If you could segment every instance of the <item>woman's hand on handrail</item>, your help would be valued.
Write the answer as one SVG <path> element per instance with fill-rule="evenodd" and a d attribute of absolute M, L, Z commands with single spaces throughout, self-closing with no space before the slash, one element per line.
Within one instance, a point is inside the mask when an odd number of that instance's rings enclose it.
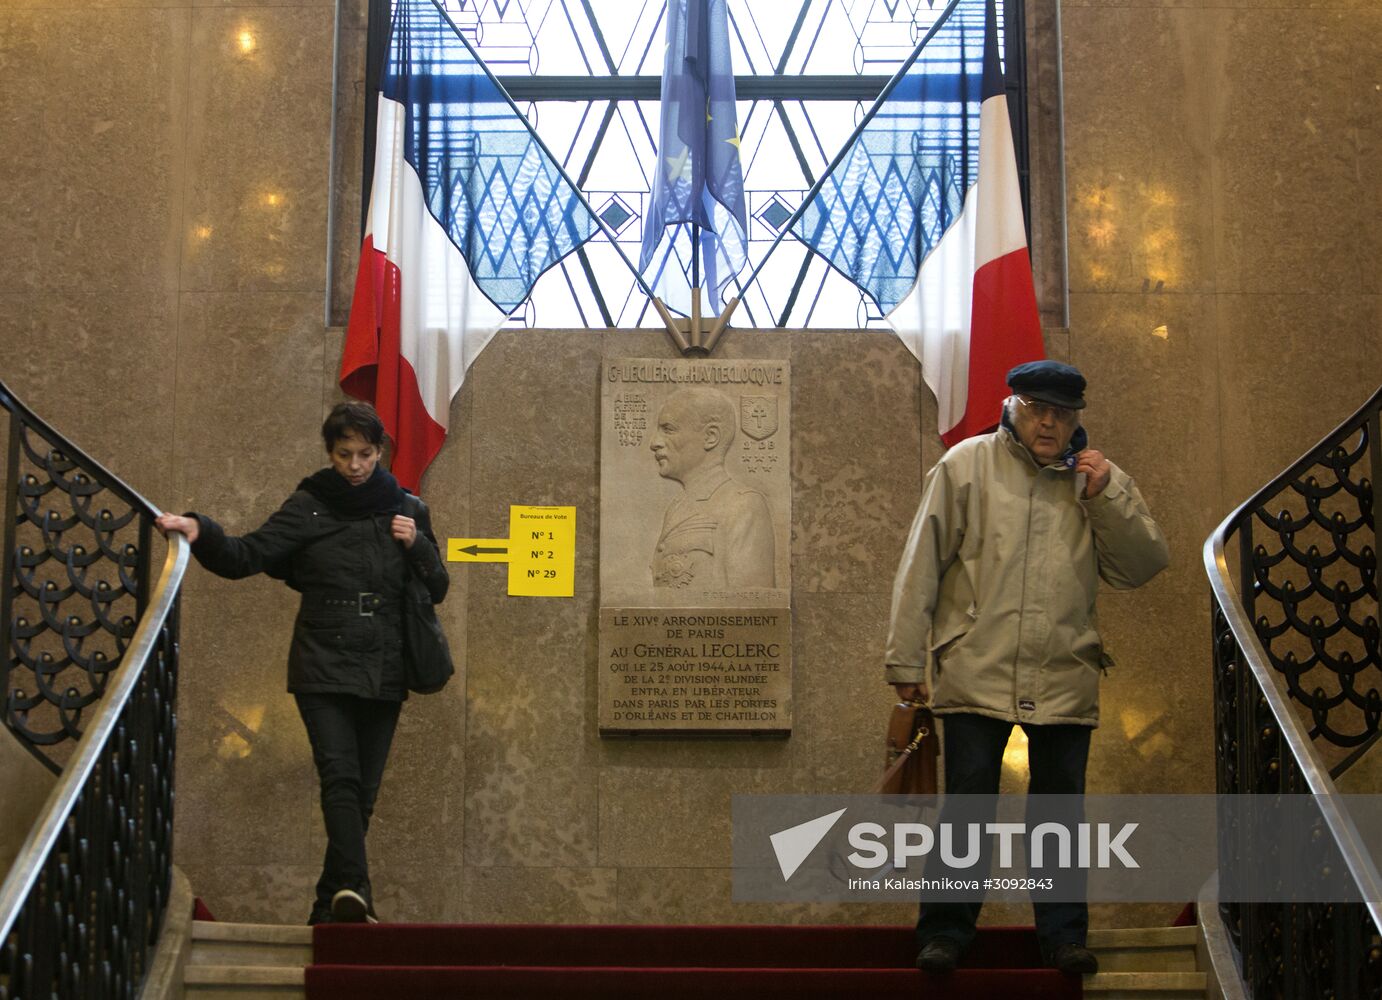
<path fill-rule="evenodd" d="M 167 513 L 158 516 L 155 520 L 155 525 L 165 538 L 170 531 L 182 533 L 189 543 L 194 543 L 199 535 L 199 524 L 198 519 Z"/>

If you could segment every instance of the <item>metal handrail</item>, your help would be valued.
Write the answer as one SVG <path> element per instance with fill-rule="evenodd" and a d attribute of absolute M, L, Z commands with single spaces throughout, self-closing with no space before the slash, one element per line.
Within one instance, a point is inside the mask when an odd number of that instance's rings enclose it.
<path fill-rule="evenodd" d="M 153 581 L 152 536 L 159 509 L 44 421 L 0 383 L 0 408 L 10 416 L 2 550 L 0 558 L 0 659 L 5 725 L 24 748 L 59 776 L 0 887 L 0 998 L 41 996 L 134 998 L 143 983 L 150 951 L 162 928 L 172 877 L 173 794 L 180 591 L 191 547 L 181 534 L 169 538 L 161 574 Z M 57 729 L 34 726 L 33 717 L 50 710 L 57 715 Z M 30 679 L 32 696 L 13 682 L 17 672 Z M 59 759 L 43 750 L 56 745 L 69 752 Z M 60 679 L 69 669 L 82 676 Z"/>
<path fill-rule="evenodd" d="M 1271 500 L 1309 472 L 1344 441 L 1361 431 L 1367 432 L 1372 464 L 1372 514 L 1375 529 L 1379 506 L 1379 417 L 1382 408 L 1382 390 L 1378 390 L 1361 408 L 1220 522 L 1204 544 L 1205 568 L 1216 604 L 1237 647 L 1238 661 L 1248 667 L 1259 695 L 1277 726 L 1282 748 L 1292 756 L 1306 790 L 1314 797 L 1318 810 L 1376 928 L 1382 928 L 1382 877 L 1333 779 L 1361 754 L 1356 753 L 1332 773 L 1278 682 L 1278 672 L 1252 621 L 1248 605 L 1230 570 L 1228 551 L 1230 536 L 1252 524 L 1252 519 Z M 1245 567 L 1244 587 L 1252 586 Z"/>
<path fill-rule="evenodd" d="M 158 643 L 160 633 L 176 600 L 189 559 L 190 546 L 183 535 L 170 532 L 164 565 L 145 613 L 127 650 L 113 685 L 102 699 L 99 709 L 49 797 L 39 818 L 29 833 L 0 889 L 0 942 L 6 938 L 96 763 L 116 725 L 119 715 L 142 676 L 146 662 Z"/>
<path fill-rule="evenodd" d="M 1382 409 L 1382 387 L 1378 388 L 1363 405 L 1309 449 L 1297 460 L 1260 488 L 1222 521 L 1206 541 L 1204 548 L 1206 567 L 1213 580 L 1216 566 L 1211 557 L 1211 545 L 1216 538 L 1223 541 L 1246 520 L 1257 507 L 1278 494 L 1319 461 L 1320 453 L 1331 441 L 1349 432 L 1361 424 L 1370 412 Z M 1237 590 L 1233 587 L 1233 593 L 1237 597 Z M 1378 496 L 1375 491 L 1375 505 Z"/>
<path fill-rule="evenodd" d="M 23 421 L 48 435 L 62 439 L 64 452 L 77 461 L 81 466 L 97 475 L 108 488 L 126 502 L 152 517 L 161 514 L 161 510 L 95 459 L 65 437 L 15 395 L 4 383 L 0 380 L 0 408 L 19 415 Z"/>
<path fill-rule="evenodd" d="M 140 517 L 140 552 L 147 551 L 151 523 L 162 511 L 116 475 L 59 432 L 20 400 L 4 383 L 0 381 L 0 408 L 9 412 L 11 422 L 8 459 L 10 467 L 4 492 L 7 519 L 13 517 L 17 500 L 18 460 L 20 456 L 21 428 L 36 433 L 41 439 L 57 449 L 78 473 L 89 477 Z M 4 560 L 0 565 L 0 649 L 9 656 L 15 622 L 10 618 L 11 603 L 15 595 L 13 576 L 15 553 L 12 548 L 15 521 L 6 520 Z M 4 720 L 21 745 L 53 773 L 60 774 L 63 768 L 56 760 L 41 750 L 31 735 L 16 727 L 7 706 Z M 147 576 L 148 564 L 142 561 L 137 598 L 141 617 L 148 603 L 149 583 Z M 0 677 L 9 682 L 8 672 L 0 662 Z M 11 693 L 7 688 L 5 698 Z"/>
<path fill-rule="evenodd" d="M 1333 779 L 1277 685 L 1265 651 L 1242 609 L 1239 591 L 1229 575 L 1224 542 L 1238 513 L 1254 508 L 1254 500 L 1249 500 L 1219 525 L 1204 544 L 1204 556 L 1212 590 L 1267 703 L 1328 826 L 1375 922 L 1382 928 L 1382 878 L 1355 824 L 1343 805 Z"/>

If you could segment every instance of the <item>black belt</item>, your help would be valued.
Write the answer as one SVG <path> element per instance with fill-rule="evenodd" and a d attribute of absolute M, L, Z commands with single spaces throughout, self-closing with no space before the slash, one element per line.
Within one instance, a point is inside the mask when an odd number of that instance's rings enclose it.
<path fill-rule="evenodd" d="M 368 592 L 306 592 L 302 595 L 304 609 L 313 610 L 350 611 L 365 617 L 372 616 L 377 612 L 397 612 L 402 604 L 397 600 L 388 598 L 383 594 Z"/>

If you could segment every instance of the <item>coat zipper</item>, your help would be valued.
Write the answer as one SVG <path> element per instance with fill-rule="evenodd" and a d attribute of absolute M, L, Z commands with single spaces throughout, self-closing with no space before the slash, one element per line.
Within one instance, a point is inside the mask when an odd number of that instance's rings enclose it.
<path fill-rule="evenodd" d="M 1024 626 L 1026 617 L 1024 611 L 1028 603 L 1026 599 L 1031 549 L 1031 533 L 1033 502 L 1037 481 L 1034 477 L 1029 488 L 1028 505 L 1028 513 L 1024 543 L 1024 553 L 1023 572 L 1017 640 L 1012 670 L 1013 681 L 1012 696 L 1012 708 L 1015 717 L 1020 718 L 1019 699 L 1017 693 L 1019 682 L 1019 663 L 1021 659 Z"/>

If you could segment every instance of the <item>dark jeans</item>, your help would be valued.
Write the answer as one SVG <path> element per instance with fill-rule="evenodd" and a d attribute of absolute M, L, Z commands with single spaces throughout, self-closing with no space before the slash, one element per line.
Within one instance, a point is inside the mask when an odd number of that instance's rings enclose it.
<path fill-rule="evenodd" d="M 999 789 L 1003 755 L 1013 723 L 971 714 L 947 714 L 943 718 L 945 789 L 947 795 L 996 795 Z M 1029 742 L 1029 795 L 1083 795 L 1091 727 L 1076 725 L 1022 725 Z M 1086 902 L 1044 902 L 1032 900 L 1038 938 L 1044 955 L 1049 959 L 1056 948 L 1065 943 L 1085 944 L 1088 926 L 1088 910 Z M 963 948 L 973 939 L 982 902 L 939 902 L 923 904 L 917 926 L 918 946 L 938 937 L 951 938 Z M 1029 805 L 1027 822 L 1030 830 L 1039 821 Z M 987 850 L 980 868 L 987 871 Z"/>
<path fill-rule="evenodd" d="M 332 897 L 341 888 L 354 889 L 371 901 L 365 839 L 401 707 L 401 702 L 367 699 L 345 694 L 296 694 L 296 701 L 309 737 L 320 784 L 321 805 L 328 841 L 322 872 L 316 888 L 316 911 L 329 909 Z"/>

